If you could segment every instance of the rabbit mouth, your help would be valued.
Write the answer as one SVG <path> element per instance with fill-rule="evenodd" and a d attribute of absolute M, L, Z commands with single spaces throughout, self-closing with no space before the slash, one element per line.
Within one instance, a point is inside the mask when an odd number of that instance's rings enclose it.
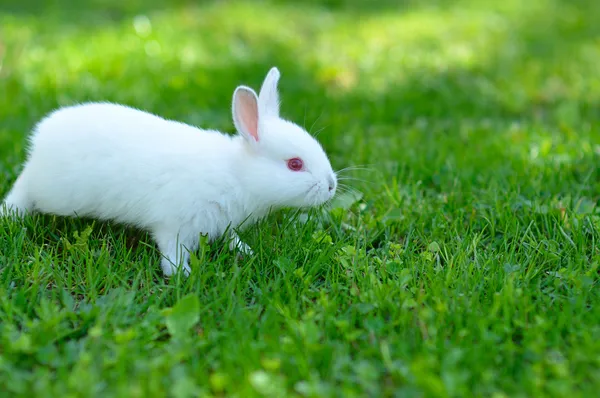
<path fill-rule="evenodd" d="M 323 193 L 319 186 L 318 182 L 312 185 L 306 193 L 305 200 L 308 206 L 317 206 L 321 205 L 325 203 L 330 199 L 328 195 L 323 195 Z"/>

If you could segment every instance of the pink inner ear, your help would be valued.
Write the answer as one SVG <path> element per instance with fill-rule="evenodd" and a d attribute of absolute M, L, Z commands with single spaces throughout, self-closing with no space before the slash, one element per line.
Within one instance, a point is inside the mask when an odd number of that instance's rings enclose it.
<path fill-rule="evenodd" d="M 237 98 L 237 113 L 242 126 L 246 133 L 253 137 L 257 141 L 259 141 L 258 130 L 258 107 L 256 99 L 250 92 L 240 91 Z"/>

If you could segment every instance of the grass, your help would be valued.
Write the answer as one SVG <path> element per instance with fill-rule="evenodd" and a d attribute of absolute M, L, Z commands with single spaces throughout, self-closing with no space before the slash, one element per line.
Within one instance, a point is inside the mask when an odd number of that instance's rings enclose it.
<path fill-rule="evenodd" d="M 367 164 L 369 169 L 348 171 L 349 183 L 360 195 L 340 195 L 330 210 L 299 221 L 291 211 L 277 214 L 242 234 L 257 255 L 239 261 L 218 242 L 203 244 L 194 257 L 190 279 L 162 279 L 157 251 L 147 234 L 117 225 L 40 215 L 17 222 L 0 219 L 0 390 L 5 396 L 68 397 L 322 396 L 493 397 L 593 396 L 600 388 L 600 69 L 600 10 L 592 0 L 472 1 L 360 1 L 342 0 L 226 2 L 159 1 L 66 1 L 5 0 L 0 7 L 0 194 L 5 195 L 20 170 L 28 131 L 39 118 L 57 106 L 92 100 L 111 100 L 187 122 L 233 132 L 229 108 L 232 91 L 239 83 L 257 87 L 271 65 L 281 68 L 282 114 L 317 131 L 336 169 Z"/>

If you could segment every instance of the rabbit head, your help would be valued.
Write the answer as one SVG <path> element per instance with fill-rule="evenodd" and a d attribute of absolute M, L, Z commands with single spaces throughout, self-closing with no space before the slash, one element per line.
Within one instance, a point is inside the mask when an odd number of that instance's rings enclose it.
<path fill-rule="evenodd" d="M 298 125 L 280 117 L 279 112 L 279 98 L 277 86 L 280 76 L 278 69 L 273 67 L 266 76 L 258 96 L 250 87 L 240 86 L 234 92 L 232 104 L 233 121 L 243 144 L 242 154 L 238 164 L 240 181 L 245 185 L 244 189 L 249 191 L 263 203 L 271 207 L 308 207 L 319 206 L 334 197 L 337 186 L 337 179 L 326 153 L 316 139 Z"/>

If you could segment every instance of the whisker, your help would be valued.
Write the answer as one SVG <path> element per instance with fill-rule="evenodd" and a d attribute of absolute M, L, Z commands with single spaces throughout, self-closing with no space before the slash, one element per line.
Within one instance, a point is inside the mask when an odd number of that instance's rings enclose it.
<path fill-rule="evenodd" d="M 338 199 L 342 196 L 353 196 L 357 197 L 361 196 L 358 191 L 354 192 L 355 191 L 349 191 L 345 192 L 341 192 L 334 197 L 334 199 Z"/>
<path fill-rule="evenodd" d="M 340 180 L 338 181 L 343 181 L 339 183 L 338 186 L 343 187 L 349 187 L 351 186 L 347 183 L 343 182 L 345 180 Z"/>
<path fill-rule="evenodd" d="M 329 126 L 325 126 L 323 127 L 316 132 L 315 132 L 313 136 L 316 138 L 317 138 L 320 133 L 324 131 L 326 127 L 327 127 Z"/>
<path fill-rule="evenodd" d="M 311 132 L 315 125 L 321 117 L 323 114 L 323 110 L 321 113 L 313 123 L 308 131 L 309 131 L 309 133 Z"/>
<path fill-rule="evenodd" d="M 346 184 L 341 183 L 339 184 L 338 185 L 338 190 L 342 190 L 357 189 Z"/>
<path fill-rule="evenodd" d="M 354 177 L 350 177 L 346 176 L 347 177 L 338 177 L 337 180 L 340 181 L 354 181 L 366 183 L 372 184 L 374 182 L 372 181 L 371 181 Z"/>
<path fill-rule="evenodd" d="M 344 186 L 340 187 L 338 187 L 338 190 L 335 195 L 337 198 L 338 194 L 352 194 L 357 195 L 362 194 L 362 192 L 352 187 Z"/>
<path fill-rule="evenodd" d="M 353 173 L 362 172 L 369 172 L 369 174 L 376 172 L 376 170 L 374 169 L 360 168 L 348 168 L 340 170 L 339 170 L 335 172 L 336 177 L 340 178 L 351 177 Z"/>
<path fill-rule="evenodd" d="M 349 166 L 336 171 L 337 174 L 350 171 L 374 171 L 374 167 L 368 167 L 374 165 L 356 165 L 354 166 Z"/>

